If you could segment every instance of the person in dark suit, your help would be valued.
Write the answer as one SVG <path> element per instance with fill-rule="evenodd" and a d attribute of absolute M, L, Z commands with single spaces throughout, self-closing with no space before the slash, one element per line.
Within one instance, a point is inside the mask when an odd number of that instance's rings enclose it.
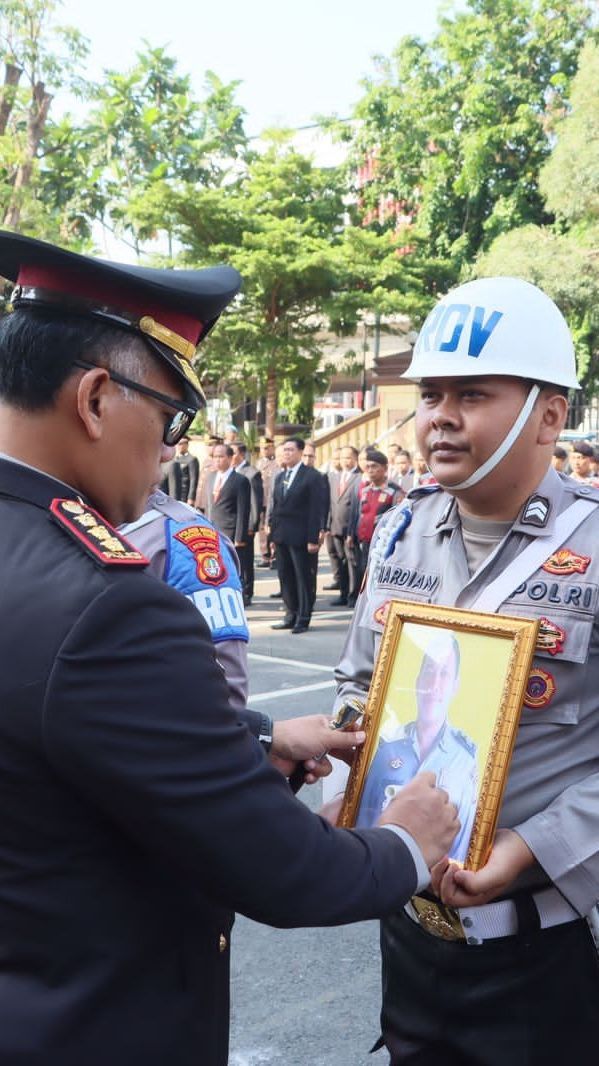
<path fill-rule="evenodd" d="M 234 909 L 272 925 L 331 924 L 383 915 L 402 905 L 446 850 L 457 828 L 455 812 L 426 776 L 408 804 L 401 800 L 382 818 L 391 828 L 338 832 L 294 798 L 282 773 L 265 757 L 270 746 L 285 770 L 331 746 L 332 731 L 323 715 L 305 736 L 305 721 L 272 724 L 264 715 L 232 709 L 207 624 L 186 596 L 146 573 L 147 559 L 114 527 L 138 519 L 160 479 L 160 462 L 168 461 L 203 400 L 191 362 L 196 345 L 240 287 L 237 272 L 223 267 L 199 271 L 162 271 L 89 259 L 16 234 L 0 232 L 0 275 L 16 282 L 12 311 L 0 321 L 0 577 L 4 625 L 0 626 L 0 924 L 2 929 L 2 995 L 0 999 L 0 1062 L 28 1066 L 190 1066 L 225 1066 L 227 1059 L 229 938 Z M 192 538 L 183 539 L 205 577 L 219 582 L 219 556 Z"/>
<path fill-rule="evenodd" d="M 226 443 L 214 447 L 213 458 L 215 469 L 207 478 L 206 491 L 207 515 L 221 532 L 228 536 L 237 549 L 243 550 L 247 544 L 250 515 L 251 497 L 250 485 L 247 479 L 236 473 L 232 464 L 233 448 Z"/>
<path fill-rule="evenodd" d="M 239 554 L 243 592 L 244 605 L 250 607 L 254 592 L 254 548 L 256 535 L 259 530 L 264 507 L 264 497 L 262 477 L 258 469 L 249 463 L 247 446 L 242 442 L 236 442 L 232 444 L 233 452 L 233 466 L 237 473 L 242 475 L 249 481 L 251 493 L 250 513 L 246 546 Z"/>
<path fill-rule="evenodd" d="M 180 487 L 180 471 L 176 463 L 174 458 L 169 461 L 161 465 L 161 475 L 160 490 L 175 499 L 179 499 Z"/>
<path fill-rule="evenodd" d="M 305 443 L 301 437 L 289 437 L 283 446 L 286 468 L 276 479 L 273 491 L 271 515 L 271 537 L 276 546 L 278 570 L 286 612 L 283 620 L 272 625 L 272 629 L 290 629 L 293 634 L 303 633 L 308 629 L 312 612 L 313 573 L 311 555 L 317 555 L 320 546 L 319 537 L 323 522 L 323 493 L 320 473 L 302 462 Z"/>
<path fill-rule="evenodd" d="M 200 469 L 198 459 L 189 452 L 189 438 L 185 436 L 177 445 L 174 465 L 178 472 L 179 478 L 177 493 L 174 498 L 193 506 L 196 496 Z"/>
<path fill-rule="evenodd" d="M 306 466 L 315 469 L 320 480 L 321 496 L 321 517 L 318 543 L 320 548 L 323 544 L 328 526 L 330 506 L 330 490 L 327 476 L 315 468 L 316 458 L 315 446 L 311 441 L 307 441 L 304 448 L 302 460 Z M 310 580 L 311 612 L 316 601 L 319 551 L 310 555 Z"/>
<path fill-rule="evenodd" d="M 358 592 L 356 585 L 357 571 L 354 548 L 347 543 L 349 520 L 352 503 L 353 493 L 362 476 L 358 466 L 358 450 L 351 446 L 344 446 L 341 450 L 341 471 L 333 470 L 329 472 L 328 477 L 330 488 L 330 510 L 328 526 L 331 537 L 330 552 L 335 555 L 337 562 L 336 571 L 338 575 L 339 597 L 330 603 L 334 606 L 354 606 Z"/>

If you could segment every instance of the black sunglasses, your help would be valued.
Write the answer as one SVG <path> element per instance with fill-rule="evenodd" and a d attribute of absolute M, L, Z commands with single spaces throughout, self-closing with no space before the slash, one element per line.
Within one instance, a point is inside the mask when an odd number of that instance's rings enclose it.
<path fill-rule="evenodd" d="M 107 372 L 111 380 L 116 383 L 159 401 L 166 406 L 174 409 L 176 413 L 166 422 L 163 435 L 163 443 L 168 446 L 173 446 L 180 441 L 188 429 L 197 413 L 197 408 L 181 402 L 160 392 L 129 379 L 106 367 L 100 367 Z M 73 365 L 86 370 L 95 368 L 99 365 L 82 360 L 75 360 Z"/>

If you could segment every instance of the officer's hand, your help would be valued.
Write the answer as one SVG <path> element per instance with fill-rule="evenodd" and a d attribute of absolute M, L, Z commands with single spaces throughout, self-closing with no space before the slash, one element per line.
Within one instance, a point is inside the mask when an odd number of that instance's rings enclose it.
<path fill-rule="evenodd" d="M 442 789 L 437 788 L 435 774 L 427 771 L 418 775 L 397 794 L 391 801 L 379 819 L 379 825 L 392 824 L 405 829 L 415 840 L 421 851 L 429 869 L 445 856 L 460 828 L 456 806 L 449 801 L 447 793 Z"/>
<path fill-rule="evenodd" d="M 273 726 L 273 741 L 271 751 L 279 757 L 297 762 L 318 759 L 330 752 L 342 757 L 351 753 L 354 748 L 364 743 L 366 735 L 363 731 L 347 732 L 332 729 L 329 718 L 324 715 L 311 715 L 275 722 Z"/>
<path fill-rule="evenodd" d="M 467 871 L 452 863 L 448 863 L 443 870 L 443 863 L 433 872 L 432 885 L 435 892 L 445 904 L 455 907 L 480 906 L 496 898 L 504 893 L 520 873 L 534 863 L 534 856 L 522 838 L 515 831 L 503 829 L 498 831 L 492 851 L 485 866 L 477 872 Z"/>
<path fill-rule="evenodd" d="M 338 758 L 351 762 L 355 748 L 364 744 L 366 734 L 362 730 L 347 732 L 332 729 L 329 718 L 324 715 L 312 715 L 304 717 L 275 722 L 273 726 L 273 739 L 271 754 L 279 759 L 294 763 L 303 763 L 307 771 L 306 782 L 310 783 L 330 772 L 330 765 L 324 757 L 329 752 Z"/>
<path fill-rule="evenodd" d="M 308 553 L 313 554 L 317 553 L 319 551 L 319 547 L 320 547 L 319 543 L 309 543 L 311 542 L 307 543 L 307 549 Z"/>

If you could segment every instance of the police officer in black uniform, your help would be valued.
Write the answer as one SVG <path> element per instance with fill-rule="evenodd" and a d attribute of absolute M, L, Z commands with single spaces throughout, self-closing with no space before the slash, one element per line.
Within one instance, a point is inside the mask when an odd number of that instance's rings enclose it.
<path fill-rule="evenodd" d="M 0 1062 L 30 1066 L 192 1066 L 224 1066 L 227 1060 L 229 936 L 234 909 L 275 925 L 332 924 L 388 913 L 428 878 L 427 867 L 445 852 L 457 830 L 455 811 L 427 776 L 384 813 L 388 830 L 335 831 L 294 798 L 283 775 L 264 755 L 271 744 L 286 768 L 331 746 L 327 720 L 315 720 L 309 742 L 292 722 L 275 727 L 259 713 L 232 711 L 207 627 L 191 602 L 146 572 L 144 556 L 113 527 L 136 519 L 200 404 L 201 390 L 191 364 L 196 346 L 238 289 L 239 277 L 228 267 L 186 272 L 160 271 L 94 261 L 18 235 L 0 233 L 0 274 L 16 282 L 13 312 L 0 322 L 0 578 L 3 615 L 0 637 L 0 922 L 1 933 Z M 207 575 L 215 573 L 214 558 L 204 558 Z"/>

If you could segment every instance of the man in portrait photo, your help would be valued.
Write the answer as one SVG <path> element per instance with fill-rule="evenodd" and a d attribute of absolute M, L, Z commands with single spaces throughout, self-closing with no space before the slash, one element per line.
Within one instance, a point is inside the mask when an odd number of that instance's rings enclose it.
<path fill-rule="evenodd" d="M 465 862 L 476 808 L 478 777 L 476 744 L 462 731 L 449 722 L 449 711 L 458 691 L 460 682 L 460 649 L 455 634 L 442 630 L 433 634 L 425 649 L 415 687 L 417 719 L 395 730 L 391 739 L 381 738 L 365 781 L 356 824 L 363 827 L 374 825 L 389 802 L 418 773 L 424 770 L 436 773 L 438 787 L 445 789 L 457 807 L 461 828 L 448 855 L 458 862 Z M 397 708 L 392 708 L 393 717 L 397 718 Z"/>

